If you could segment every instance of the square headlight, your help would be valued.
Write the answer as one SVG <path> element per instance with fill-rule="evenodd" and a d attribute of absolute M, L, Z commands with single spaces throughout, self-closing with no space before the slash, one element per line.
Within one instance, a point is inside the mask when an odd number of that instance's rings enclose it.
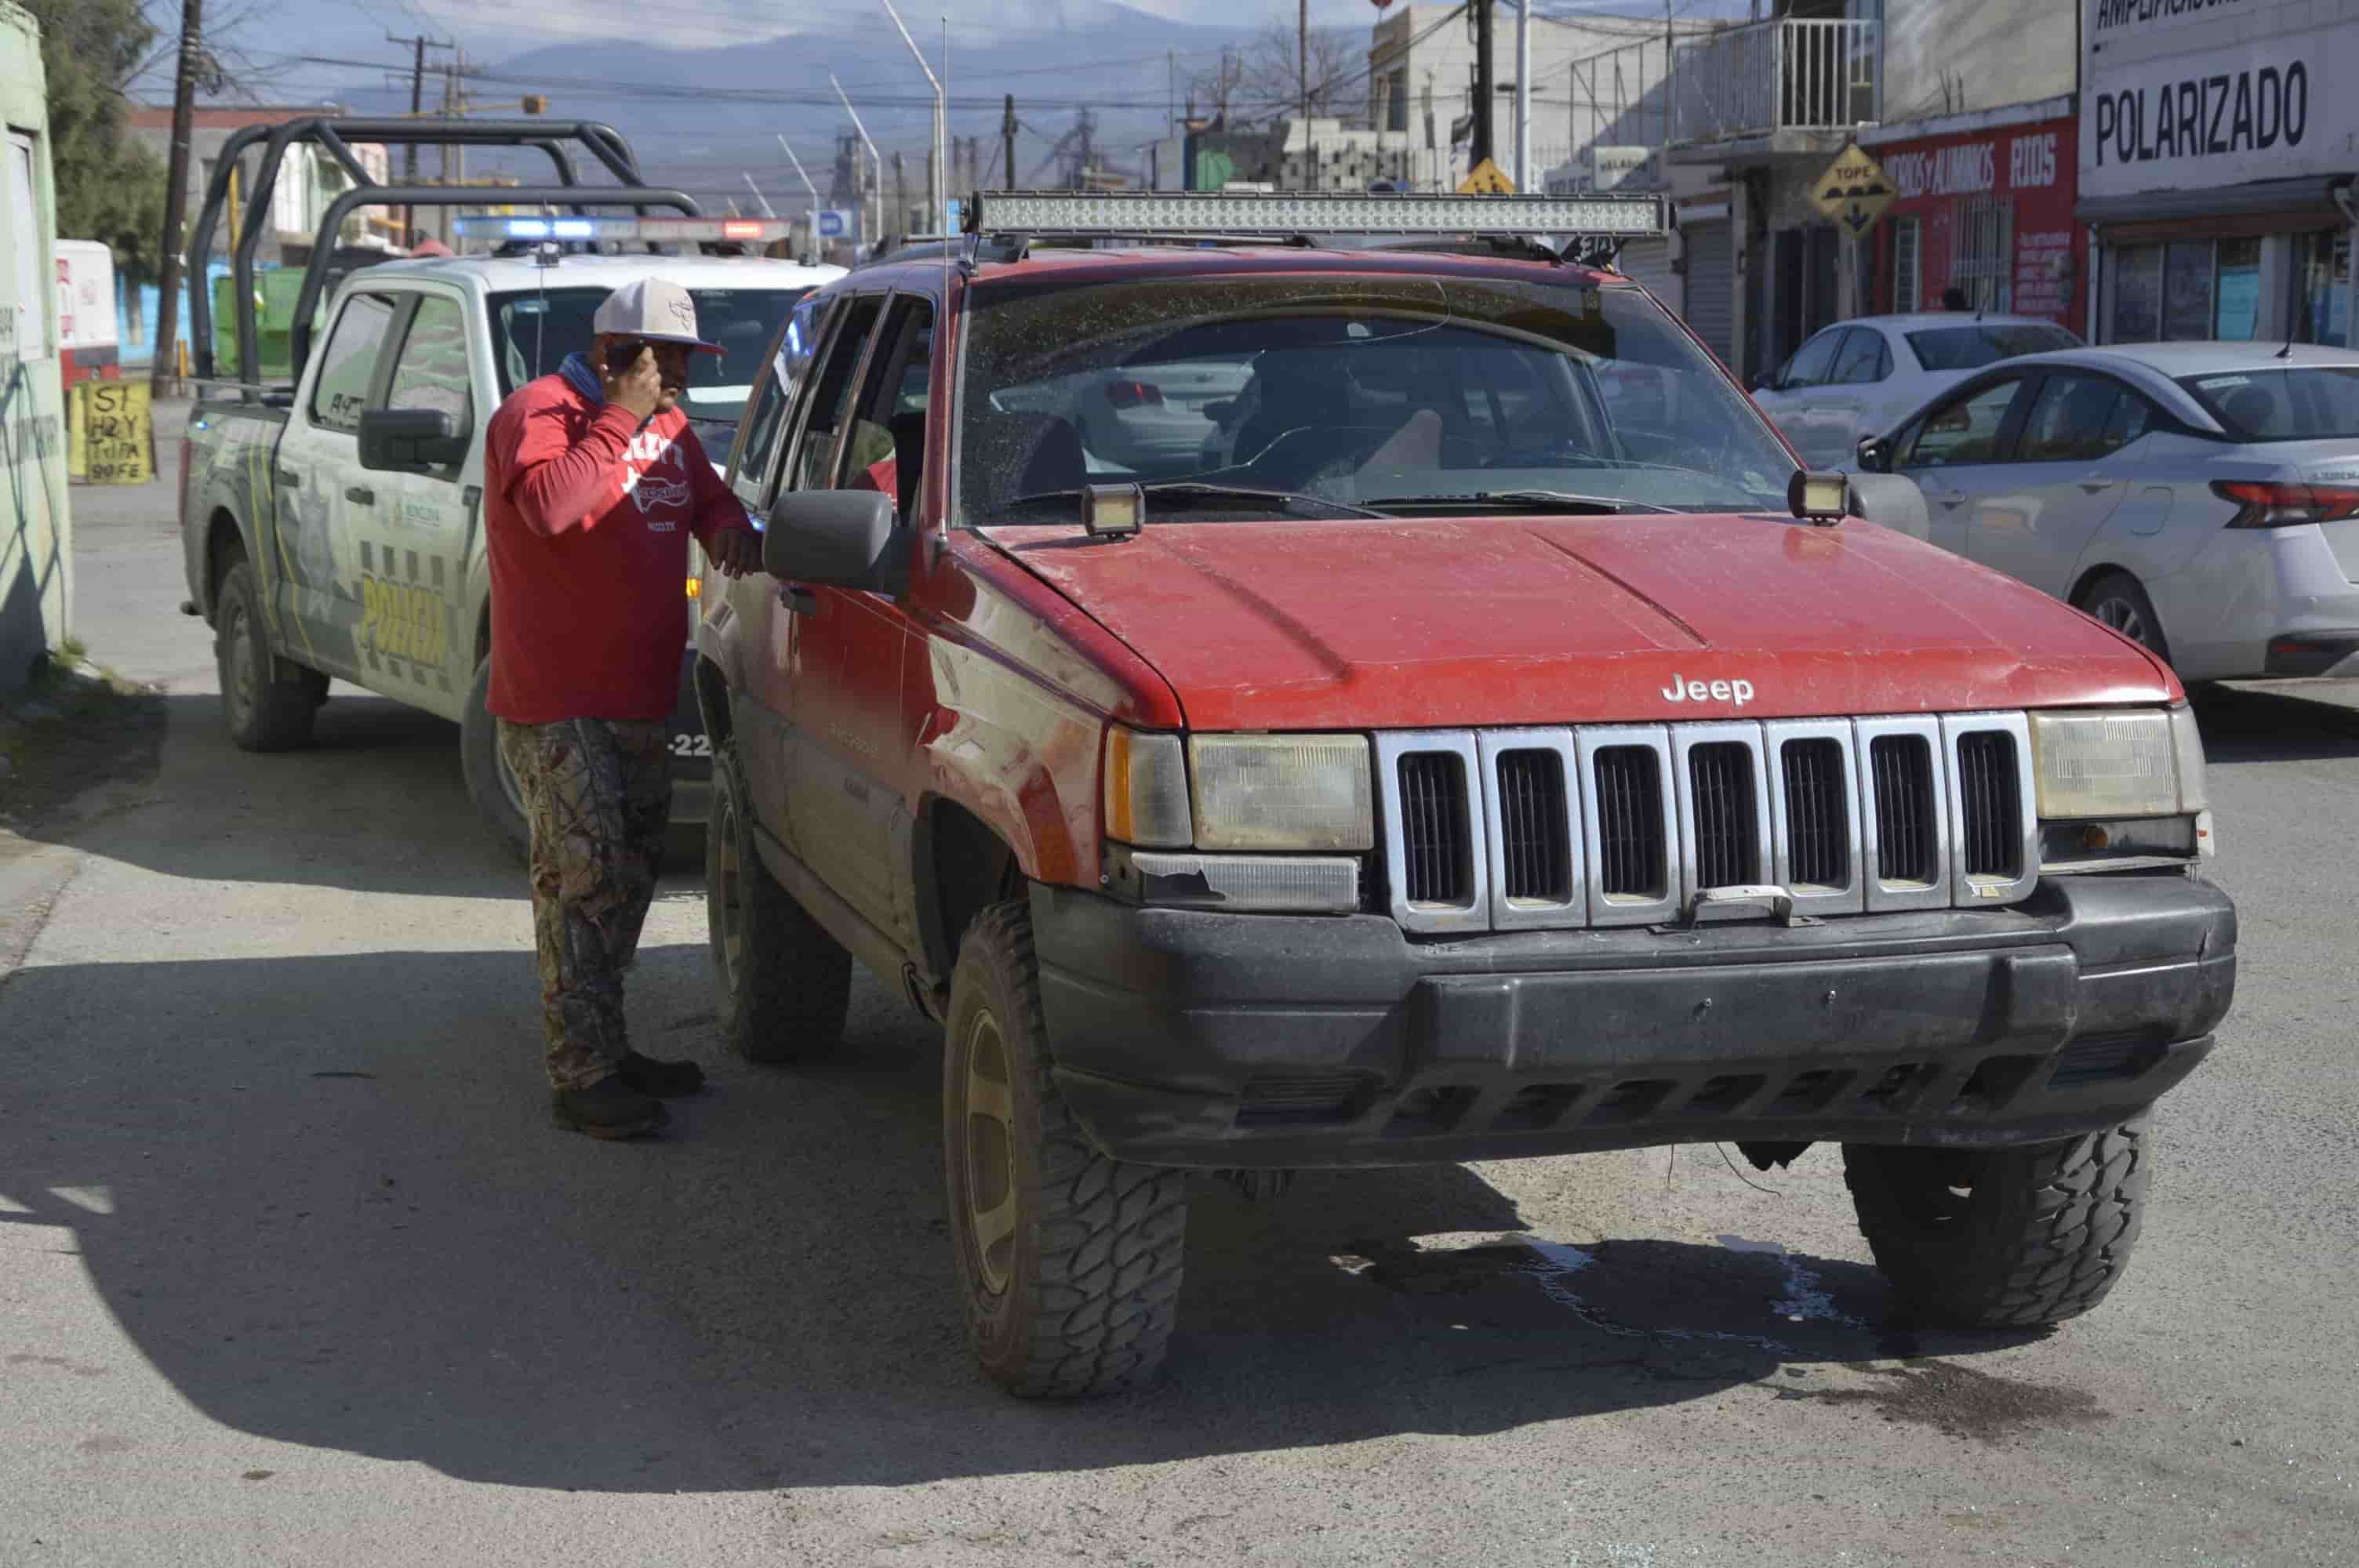
<path fill-rule="evenodd" d="M 2042 819 L 2110 818 L 2175 816 L 2201 807 L 2201 747 L 2190 717 L 2181 725 L 2177 711 L 2147 708 L 2037 713 L 2028 715 L 2039 815 Z M 2182 775 L 2179 753 L 2190 743 L 2194 749 L 2190 780 Z M 2190 782 L 2195 789 L 2190 802 L 2183 786 Z"/>
<path fill-rule="evenodd" d="M 1301 735 L 1212 735 L 1193 737 L 1190 742 L 1190 769 L 1197 848 L 1210 850 L 1362 851 L 1374 847 L 1373 790 L 1369 744 L 1364 736 L 1305 734 Z"/>

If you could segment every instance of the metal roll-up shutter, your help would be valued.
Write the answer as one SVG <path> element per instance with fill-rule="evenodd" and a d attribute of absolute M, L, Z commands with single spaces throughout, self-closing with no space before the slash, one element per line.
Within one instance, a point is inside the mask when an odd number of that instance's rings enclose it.
<path fill-rule="evenodd" d="M 1678 279 L 1671 270 L 1669 241 L 1661 239 L 1632 241 L 1623 247 L 1616 264 L 1620 272 L 1647 289 L 1656 299 L 1675 310 L 1679 300 Z"/>
<path fill-rule="evenodd" d="M 1685 296 L 1684 317 L 1700 338 L 1725 362 L 1734 364 L 1733 348 L 1734 270 L 1732 223 L 1726 219 L 1685 223 L 1680 230 L 1686 245 Z"/>

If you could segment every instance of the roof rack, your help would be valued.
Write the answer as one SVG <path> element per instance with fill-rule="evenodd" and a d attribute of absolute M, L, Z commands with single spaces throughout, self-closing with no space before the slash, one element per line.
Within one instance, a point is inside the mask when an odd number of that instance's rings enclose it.
<path fill-rule="evenodd" d="M 317 301 L 334 233 L 354 205 L 444 206 L 484 204 L 487 192 L 446 187 L 397 188 L 375 184 L 352 150 L 353 144 L 530 147 L 543 150 L 557 169 L 557 188 L 500 189 L 497 200 L 568 205 L 580 213 L 586 204 L 633 206 L 644 214 L 650 207 L 674 207 L 693 216 L 699 209 L 679 191 L 644 189 L 635 154 L 619 131 L 599 122 L 528 119 L 380 119 L 317 115 L 285 122 L 247 125 L 230 135 L 215 157 L 213 176 L 190 234 L 188 265 L 192 367 L 199 379 L 215 379 L 211 292 L 205 286 L 216 231 L 245 153 L 261 144 L 260 162 L 247 193 L 240 232 L 233 237 L 240 376 L 258 377 L 259 332 L 254 307 L 255 253 L 272 218 L 272 194 L 287 149 L 297 142 L 317 145 L 332 156 L 353 185 L 331 206 L 315 245 L 292 338 L 298 377 L 309 345 L 309 311 Z M 583 149 L 619 181 L 622 188 L 582 186 L 568 145 Z"/>
<path fill-rule="evenodd" d="M 1090 192 L 1033 190 L 980 192 L 966 206 L 965 230 L 975 237 L 1027 240 L 1046 237 L 1303 243 L 1319 237 L 1421 237 L 1436 240 L 1498 240 L 1535 248 L 1553 260 L 1669 232 L 1665 199 L 1658 194 L 1626 196 L 1474 196 L 1409 193 L 1291 193 L 1167 191 Z"/>

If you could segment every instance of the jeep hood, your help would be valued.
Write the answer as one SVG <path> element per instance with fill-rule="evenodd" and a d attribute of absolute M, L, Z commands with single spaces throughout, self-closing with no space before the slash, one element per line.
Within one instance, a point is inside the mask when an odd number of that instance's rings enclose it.
<path fill-rule="evenodd" d="M 1930 546 L 1857 519 L 1823 528 L 1772 517 L 1647 514 L 1581 518 L 1157 524 L 1125 542 L 1093 542 L 1068 526 L 992 526 L 982 535 L 1132 647 L 1170 682 L 1193 729 L 1370 729 L 1864 714 L 2172 700 L 2178 685 L 2144 650 L 2036 590 Z"/>

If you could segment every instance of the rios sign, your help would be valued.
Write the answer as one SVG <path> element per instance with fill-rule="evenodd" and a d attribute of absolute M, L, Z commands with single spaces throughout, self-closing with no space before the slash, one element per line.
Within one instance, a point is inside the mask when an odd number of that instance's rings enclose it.
<path fill-rule="evenodd" d="M 2359 47 L 2359 27 L 2343 26 L 2107 68 L 2100 52 L 2093 83 L 2083 94 L 2082 195 L 2088 198 L 2215 186 L 2348 169 L 2359 155 L 2359 97 L 2339 83 Z"/>

